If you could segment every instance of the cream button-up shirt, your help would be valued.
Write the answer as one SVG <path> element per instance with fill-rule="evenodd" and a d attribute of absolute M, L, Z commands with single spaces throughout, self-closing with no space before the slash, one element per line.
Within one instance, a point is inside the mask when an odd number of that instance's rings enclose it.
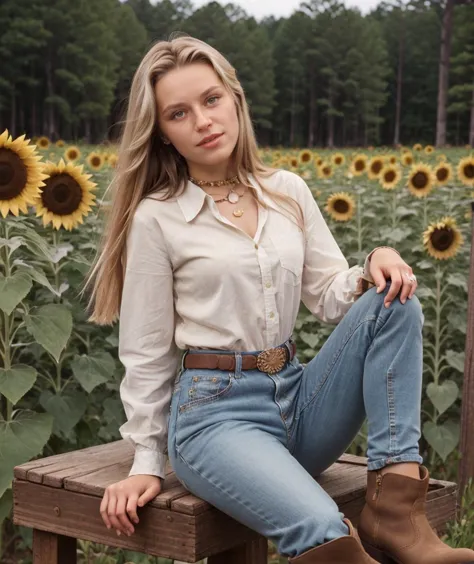
<path fill-rule="evenodd" d="M 205 348 L 245 351 L 261 350 L 280 345 L 292 335 L 301 300 L 319 320 L 337 324 L 353 304 L 358 278 L 362 275 L 373 283 L 368 266 L 369 254 L 363 267 L 356 265 L 351 268 L 331 233 L 306 182 L 294 172 L 280 170 L 272 176 L 261 181 L 269 188 L 287 193 L 299 202 L 304 213 L 305 231 L 301 231 L 294 222 L 277 211 L 277 205 L 261 191 L 253 176 L 249 179 L 259 195 L 269 206 L 268 210 L 259 205 L 257 230 L 254 239 L 221 215 L 213 198 L 190 181 L 181 196 L 161 202 L 152 195 L 141 201 L 133 217 L 127 240 L 127 262 L 120 311 L 119 340 L 119 358 L 125 368 L 125 375 L 119 388 L 127 420 L 119 429 L 122 437 L 135 445 L 135 459 L 129 474 L 151 474 L 164 478 L 167 450 L 168 415 L 173 385 L 179 369 L 183 350 Z"/>

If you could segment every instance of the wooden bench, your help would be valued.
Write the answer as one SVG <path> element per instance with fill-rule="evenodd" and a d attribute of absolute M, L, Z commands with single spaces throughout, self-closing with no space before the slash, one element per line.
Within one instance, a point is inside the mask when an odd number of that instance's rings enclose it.
<path fill-rule="evenodd" d="M 267 564 L 267 540 L 189 492 L 178 481 L 172 469 L 168 466 L 162 493 L 144 507 L 138 509 L 140 520 L 132 536 L 117 536 L 115 530 L 106 528 L 99 513 L 100 503 L 106 486 L 127 477 L 133 458 L 133 448 L 123 440 L 39 459 L 17 466 L 14 470 L 13 493 L 14 498 L 13 519 L 15 524 L 33 528 L 33 564 L 74 564 L 76 560 L 76 539 L 88 540 L 107 545 L 192 563 L 208 557 L 208 564 Z M 341 511 L 357 525 L 360 512 L 363 506 L 366 487 L 366 458 L 345 454 L 319 477 L 318 481 L 337 503 Z M 457 488 L 455 483 L 431 479 L 427 502 L 427 513 L 431 524 L 439 534 L 445 530 L 446 522 L 455 517 Z"/>

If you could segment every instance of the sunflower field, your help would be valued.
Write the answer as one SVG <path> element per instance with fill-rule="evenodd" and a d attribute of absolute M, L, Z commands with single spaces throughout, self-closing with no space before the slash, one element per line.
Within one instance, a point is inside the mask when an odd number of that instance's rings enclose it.
<path fill-rule="evenodd" d="M 11 523 L 13 467 L 31 459 L 120 439 L 118 429 L 125 419 L 118 389 L 124 372 L 117 355 L 118 326 L 94 326 L 86 321 L 85 301 L 79 292 L 92 262 L 103 227 L 103 212 L 108 206 L 107 188 L 117 162 L 116 148 L 113 144 L 78 146 L 42 137 L 30 140 L 24 135 L 13 138 L 6 129 L 0 136 L 0 381 L 1 419 L 0 450 L 3 462 L 0 468 L 0 520 L 2 524 L 2 552 L 14 546 L 26 558 L 7 562 L 29 562 L 30 531 Z M 367 253 L 378 244 L 395 247 L 418 277 L 417 295 L 424 310 L 424 382 L 421 453 L 430 471 L 436 478 L 456 481 L 460 438 L 460 390 L 462 385 L 466 331 L 467 290 L 474 191 L 474 153 L 471 147 L 450 148 L 442 151 L 418 144 L 410 147 L 330 150 L 259 148 L 260 156 L 266 164 L 296 172 L 307 182 L 350 266 L 361 264 Z M 317 354 L 334 327 L 319 321 L 301 304 L 295 332 L 300 362 L 307 362 Z M 141 556 L 81 541 L 79 562 L 171 562 L 165 559 L 145 559 Z M 467 508 L 474 498 L 472 490 L 466 490 L 466 506 L 460 520 L 450 525 L 447 541 L 454 546 L 474 546 L 474 514 Z M 349 449 L 351 453 L 365 455 L 367 435 L 365 425 Z M 283 562 L 270 548 L 269 562 Z"/>

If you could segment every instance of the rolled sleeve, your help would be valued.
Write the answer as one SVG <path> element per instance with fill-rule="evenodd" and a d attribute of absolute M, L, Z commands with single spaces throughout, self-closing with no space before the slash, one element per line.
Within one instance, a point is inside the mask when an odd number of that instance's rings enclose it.
<path fill-rule="evenodd" d="M 180 356 L 174 340 L 174 327 L 173 274 L 162 233 L 156 218 L 140 213 L 140 208 L 136 209 L 127 238 L 127 256 L 120 310 L 119 341 L 119 358 L 125 368 L 125 375 L 120 385 L 120 394 L 127 420 L 119 429 L 121 436 L 135 447 L 135 457 L 129 475 L 142 474 L 152 474 L 164 479 L 167 455 L 168 414 L 173 384 Z"/>

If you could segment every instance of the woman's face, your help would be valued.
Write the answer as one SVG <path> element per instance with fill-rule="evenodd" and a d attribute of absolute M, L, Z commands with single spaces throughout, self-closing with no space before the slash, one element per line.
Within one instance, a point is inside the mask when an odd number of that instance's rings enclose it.
<path fill-rule="evenodd" d="M 212 67 L 203 63 L 194 63 L 184 67 L 170 71 L 157 82 L 155 88 L 157 103 L 159 125 L 163 135 L 187 161 L 190 174 L 196 178 L 209 180 L 225 178 L 229 171 L 230 159 L 238 138 L 239 130 L 238 116 L 233 98 L 226 90 Z M 203 139 L 214 134 L 222 134 L 214 145 L 207 147 L 200 144 Z"/>

